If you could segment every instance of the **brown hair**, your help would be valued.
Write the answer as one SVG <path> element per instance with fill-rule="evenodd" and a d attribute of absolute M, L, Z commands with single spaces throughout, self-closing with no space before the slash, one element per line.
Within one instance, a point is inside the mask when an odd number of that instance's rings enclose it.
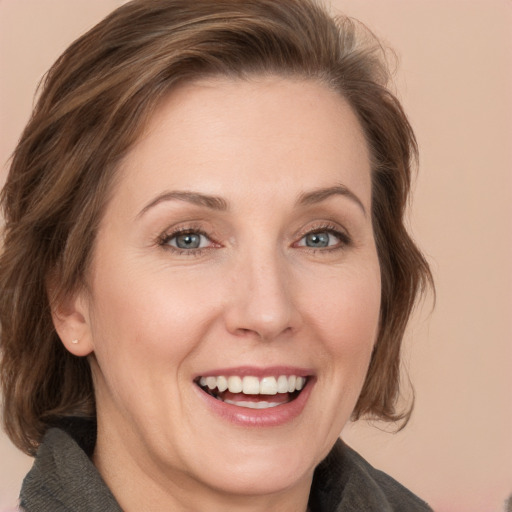
<path fill-rule="evenodd" d="M 391 421 L 407 420 L 411 410 L 400 413 L 395 410 L 399 391 L 400 347 L 405 327 L 417 296 L 432 281 L 428 265 L 404 229 L 404 213 L 411 182 L 411 164 L 417 152 L 414 134 L 398 101 L 387 89 L 389 76 L 382 47 L 370 32 L 346 16 L 335 20 L 313 0 L 136 0 L 122 6 L 71 45 L 48 72 L 37 104 L 13 156 L 9 176 L 1 198 L 5 218 L 4 245 L 0 260 L 1 383 L 3 391 L 4 427 L 15 444 L 28 453 L 34 453 L 46 429 L 58 418 L 67 415 L 95 415 L 93 388 L 88 360 L 71 355 L 60 342 L 52 324 L 50 298 L 56 301 L 86 284 L 86 274 L 99 220 L 113 185 L 118 162 L 133 143 L 162 96 L 178 84 L 210 75 L 224 75 L 241 78 L 256 74 L 274 74 L 318 80 L 337 91 L 351 104 L 364 130 L 372 154 L 372 217 L 382 275 L 382 296 L 380 329 L 365 383 L 353 414 L 354 420 L 364 415 Z"/>

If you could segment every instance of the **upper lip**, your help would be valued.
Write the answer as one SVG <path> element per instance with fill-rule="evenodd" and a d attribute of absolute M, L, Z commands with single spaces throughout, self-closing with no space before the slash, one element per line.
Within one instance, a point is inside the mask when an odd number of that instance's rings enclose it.
<path fill-rule="evenodd" d="M 247 366 L 243 366 L 224 368 L 218 368 L 200 373 L 196 375 L 195 379 L 202 377 L 217 376 L 252 376 L 260 378 L 273 376 L 278 377 L 282 375 L 290 376 L 292 375 L 304 377 L 308 377 L 313 375 L 313 371 L 311 369 L 302 367 L 280 365 L 278 366 L 269 366 L 263 367 Z"/>

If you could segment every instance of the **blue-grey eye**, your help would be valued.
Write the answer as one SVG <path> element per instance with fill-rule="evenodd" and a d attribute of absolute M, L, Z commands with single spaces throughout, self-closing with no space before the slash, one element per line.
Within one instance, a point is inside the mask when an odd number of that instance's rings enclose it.
<path fill-rule="evenodd" d="M 189 250 L 198 249 L 204 247 L 208 245 L 208 241 L 207 237 L 199 233 L 195 232 L 184 233 L 178 234 L 169 239 L 168 244 L 179 249 Z"/>
<path fill-rule="evenodd" d="M 194 249 L 199 248 L 201 240 L 200 235 L 193 233 L 189 233 L 176 236 L 176 246 L 181 249 Z"/>
<path fill-rule="evenodd" d="M 319 248 L 329 247 L 330 238 L 330 234 L 326 232 L 320 232 L 316 233 L 310 233 L 304 237 L 305 239 L 305 243 L 306 247 Z"/>
<path fill-rule="evenodd" d="M 338 237 L 336 233 L 329 231 L 319 231 L 306 234 L 300 241 L 297 246 L 319 249 L 331 247 L 338 245 L 341 241 L 341 235 Z"/>

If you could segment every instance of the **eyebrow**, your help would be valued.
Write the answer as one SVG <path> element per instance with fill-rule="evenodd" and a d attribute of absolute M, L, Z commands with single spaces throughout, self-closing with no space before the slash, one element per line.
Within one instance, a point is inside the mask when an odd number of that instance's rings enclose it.
<path fill-rule="evenodd" d="M 187 191 L 166 191 L 159 195 L 144 207 L 137 216 L 137 218 L 141 217 L 150 209 L 163 202 L 175 200 L 187 202 L 192 204 L 209 208 L 213 210 L 224 211 L 228 211 L 228 204 L 223 198 L 216 196 L 208 195 L 200 193 Z M 324 188 L 301 194 L 298 199 L 297 204 L 301 206 L 307 206 L 316 204 L 325 200 L 332 196 L 341 195 L 348 198 L 358 205 L 366 217 L 366 210 L 361 200 L 349 189 L 341 184 L 337 186 Z"/>
<path fill-rule="evenodd" d="M 207 195 L 199 193 L 186 191 L 166 191 L 159 195 L 144 207 L 137 216 L 138 218 L 145 214 L 150 209 L 162 202 L 167 201 L 175 200 L 187 202 L 192 204 L 209 208 L 213 210 L 225 211 L 229 208 L 226 202 L 222 197 Z"/>
<path fill-rule="evenodd" d="M 365 216 L 368 214 L 361 200 L 349 189 L 343 185 L 339 185 L 337 186 L 323 188 L 302 194 L 298 199 L 297 203 L 304 206 L 316 204 L 325 200 L 332 196 L 341 195 L 349 199 L 359 206 Z"/>

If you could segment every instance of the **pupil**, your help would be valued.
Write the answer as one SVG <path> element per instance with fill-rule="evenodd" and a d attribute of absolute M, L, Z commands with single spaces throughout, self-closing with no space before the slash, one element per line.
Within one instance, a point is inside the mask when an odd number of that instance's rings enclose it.
<path fill-rule="evenodd" d="M 323 247 L 327 247 L 329 244 L 329 233 L 311 233 L 306 236 L 306 245 L 310 247 L 316 247 L 314 248 Z"/>
<path fill-rule="evenodd" d="M 191 233 L 186 234 L 178 235 L 176 239 L 176 244 L 178 248 L 185 249 L 194 249 L 200 247 L 200 235 Z"/>

